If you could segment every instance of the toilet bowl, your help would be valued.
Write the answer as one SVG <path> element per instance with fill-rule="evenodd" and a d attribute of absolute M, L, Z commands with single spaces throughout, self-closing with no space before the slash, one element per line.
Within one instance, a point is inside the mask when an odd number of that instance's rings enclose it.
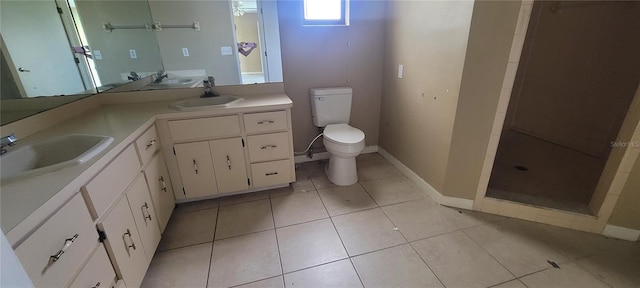
<path fill-rule="evenodd" d="M 354 184 L 358 181 L 356 162 L 356 157 L 361 153 L 365 146 L 365 134 L 360 130 L 343 123 L 344 124 L 332 124 L 325 127 L 323 134 L 323 142 L 326 149 L 330 156 L 329 163 L 326 169 L 326 173 L 329 180 L 333 183 L 339 186 L 346 186 Z"/>

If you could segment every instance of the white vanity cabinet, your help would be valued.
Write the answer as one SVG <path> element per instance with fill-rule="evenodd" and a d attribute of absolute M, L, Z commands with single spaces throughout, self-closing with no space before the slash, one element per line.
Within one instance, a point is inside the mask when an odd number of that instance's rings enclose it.
<path fill-rule="evenodd" d="M 159 226 L 160 232 L 163 232 L 169 220 L 175 206 L 175 200 L 173 188 L 164 157 L 162 153 L 157 153 L 149 162 L 144 169 L 144 174 L 148 185 L 156 215 L 158 219 L 157 222 Z"/>
<path fill-rule="evenodd" d="M 73 288 L 102 287 L 114 287 L 116 276 L 105 249 L 104 245 L 100 244 L 98 248 L 69 287 Z"/>
<path fill-rule="evenodd" d="M 78 193 L 29 237 L 14 250 L 35 287 L 65 287 L 69 285 L 75 273 L 82 268 L 83 263 L 88 259 L 92 251 L 99 245 L 98 236 L 82 196 Z"/>
<path fill-rule="evenodd" d="M 232 115 L 210 116 L 199 118 L 158 120 L 156 124 L 163 143 L 172 142 L 172 148 L 165 147 L 165 155 L 174 186 L 176 199 L 197 199 L 210 198 L 244 191 L 248 192 L 261 190 L 289 184 L 295 181 L 290 113 L 289 109 L 266 111 L 262 109 L 246 109 Z"/>

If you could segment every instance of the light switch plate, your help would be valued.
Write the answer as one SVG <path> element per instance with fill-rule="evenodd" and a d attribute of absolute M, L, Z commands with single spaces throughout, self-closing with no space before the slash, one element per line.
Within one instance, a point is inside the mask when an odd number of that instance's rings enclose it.
<path fill-rule="evenodd" d="M 131 49 L 129 50 L 130 56 L 130 58 L 133 59 L 137 58 L 137 54 L 135 49 Z"/>
<path fill-rule="evenodd" d="M 224 46 L 220 48 L 221 50 L 221 54 L 224 55 L 232 55 L 232 48 L 229 46 Z"/>
<path fill-rule="evenodd" d="M 404 78 L 403 77 L 403 75 L 404 65 L 400 64 L 398 67 L 398 73 L 397 77 L 400 79 Z"/>
<path fill-rule="evenodd" d="M 99 50 L 93 50 L 93 58 L 97 60 L 102 60 L 102 58 L 101 51 Z"/>

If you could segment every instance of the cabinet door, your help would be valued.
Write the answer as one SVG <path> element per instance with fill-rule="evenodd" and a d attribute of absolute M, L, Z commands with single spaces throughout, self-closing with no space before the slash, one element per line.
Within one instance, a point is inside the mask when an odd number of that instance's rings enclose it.
<path fill-rule="evenodd" d="M 217 194 L 216 178 L 214 170 L 208 141 L 179 144 L 174 145 L 178 166 L 185 191 L 186 198 L 193 198 Z"/>
<path fill-rule="evenodd" d="M 147 268 L 148 260 L 145 254 L 142 246 L 142 242 L 139 235 L 128 203 L 126 197 L 122 197 L 102 222 L 98 225 L 105 233 L 107 237 L 105 241 L 108 250 L 111 254 L 112 261 L 120 277 L 124 280 L 127 287 L 139 287 L 142 281 Z"/>
<path fill-rule="evenodd" d="M 142 242 L 142 247 L 149 260 L 153 257 L 155 251 L 160 239 L 160 234 L 155 211 L 150 196 L 149 191 L 145 182 L 144 178 L 141 174 L 126 193 L 127 199 Z"/>
<path fill-rule="evenodd" d="M 219 193 L 223 193 L 244 190 L 248 189 L 248 179 L 246 169 L 244 153 L 241 137 L 235 138 L 225 139 L 209 141 L 209 143 L 213 160 L 215 173 L 218 179 L 217 184 Z"/>
<path fill-rule="evenodd" d="M 161 234 L 164 230 L 175 206 L 175 199 L 165 160 L 162 153 L 158 153 L 153 157 L 144 171 L 157 217 Z"/>
<path fill-rule="evenodd" d="M 72 288 L 79 287 L 77 288 L 96 287 L 112 287 L 115 282 L 115 273 L 104 247 L 101 243 L 98 248 L 70 286 Z"/>

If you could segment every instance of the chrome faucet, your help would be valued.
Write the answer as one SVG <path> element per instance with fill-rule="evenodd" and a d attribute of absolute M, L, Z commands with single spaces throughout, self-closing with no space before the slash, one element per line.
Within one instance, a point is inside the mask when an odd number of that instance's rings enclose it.
<path fill-rule="evenodd" d="M 131 71 L 130 74 L 130 76 L 128 76 L 128 80 L 135 81 L 140 80 L 141 78 L 135 71 Z"/>
<path fill-rule="evenodd" d="M 168 76 L 161 68 L 156 74 L 156 76 L 154 82 L 156 83 L 160 83 L 164 78 L 168 78 Z"/>
<path fill-rule="evenodd" d="M 203 86 L 205 87 L 205 91 L 203 95 L 201 95 L 201 98 L 212 97 L 216 96 L 220 96 L 220 94 L 216 93 L 213 89 L 214 86 L 215 88 L 215 78 L 212 76 L 208 76 L 208 78 L 207 80 L 203 80 Z"/>
<path fill-rule="evenodd" d="M 16 144 L 17 140 L 16 135 L 15 137 L 14 133 L 11 133 L 10 135 L 2 137 L 0 143 L 0 155 L 5 153 L 8 151 L 4 148 L 7 146 L 12 146 Z"/>

